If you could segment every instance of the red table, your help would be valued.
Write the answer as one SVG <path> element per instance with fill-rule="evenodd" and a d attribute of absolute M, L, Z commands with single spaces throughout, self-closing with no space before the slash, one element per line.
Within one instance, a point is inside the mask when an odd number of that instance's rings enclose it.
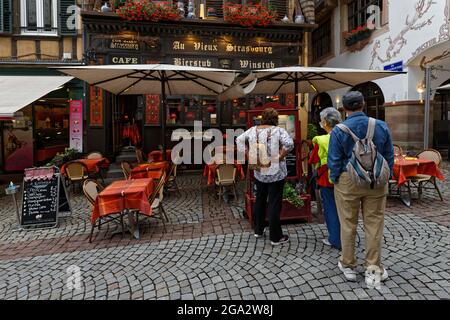
<path fill-rule="evenodd" d="M 139 164 L 137 168 L 145 168 L 149 170 L 156 170 L 160 169 L 168 171 L 167 170 L 169 169 L 170 165 L 168 161 L 162 161 L 158 162 L 154 162 L 150 163 Z"/>
<path fill-rule="evenodd" d="M 214 163 L 213 164 L 205 165 L 204 171 L 203 172 L 203 176 L 207 177 L 207 184 L 210 185 L 214 184 L 214 182 L 217 170 L 218 164 Z M 245 173 L 243 168 L 241 164 L 237 163 L 235 163 L 237 174 L 238 175 L 240 176 L 241 180 L 245 179 Z"/>
<path fill-rule="evenodd" d="M 433 176 L 441 180 L 445 179 L 443 175 L 434 161 L 430 160 L 411 158 L 399 158 L 395 160 L 393 169 L 395 178 L 397 176 L 398 185 L 399 187 L 406 182 L 408 177 L 413 177 L 419 174 L 423 174 Z"/>
<path fill-rule="evenodd" d="M 138 209 L 143 215 L 151 216 L 152 214 L 151 206 L 148 200 L 154 189 L 154 183 L 153 179 L 147 178 L 148 179 L 125 180 L 115 181 L 100 192 L 95 202 L 91 218 L 91 222 L 94 224 L 97 219 L 111 214 L 115 214 L 125 211 L 123 210 Z"/>
<path fill-rule="evenodd" d="M 130 179 L 135 179 L 150 178 L 154 179 L 159 180 L 163 174 L 164 170 L 162 169 L 150 169 L 147 167 L 135 167 L 137 168 L 133 168 L 130 174 Z"/>
<path fill-rule="evenodd" d="M 163 152 L 158 150 L 154 150 L 156 151 L 151 151 L 148 155 L 148 159 L 154 162 L 159 162 L 164 160 L 163 157 Z M 169 161 L 171 160 L 171 150 L 166 150 L 166 160 Z"/>
<path fill-rule="evenodd" d="M 110 164 L 109 160 L 106 158 L 100 158 L 98 159 L 82 159 L 74 160 L 74 162 L 79 162 L 85 165 L 86 166 L 89 173 L 98 173 L 101 167 L 102 168 L 108 168 Z M 65 163 L 61 168 L 61 175 L 65 175 Z"/>

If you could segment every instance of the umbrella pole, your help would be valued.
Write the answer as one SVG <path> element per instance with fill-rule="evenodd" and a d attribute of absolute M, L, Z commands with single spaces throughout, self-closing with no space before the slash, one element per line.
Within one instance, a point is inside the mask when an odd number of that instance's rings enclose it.
<path fill-rule="evenodd" d="M 165 138 L 166 124 L 166 95 L 165 91 L 166 79 L 166 75 L 165 71 L 162 71 L 161 88 L 161 98 L 162 118 L 162 127 L 161 125 L 162 131 L 162 135 L 161 133 L 162 141 L 161 141 L 163 156 L 163 160 L 167 160 L 166 157 L 166 142 Z"/>
<path fill-rule="evenodd" d="M 297 109 L 300 105 L 300 97 L 298 91 L 298 86 L 299 82 L 298 75 L 295 71 L 295 84 L 294 82 L 295 88 L 295 95 L 296 107 Z"/>

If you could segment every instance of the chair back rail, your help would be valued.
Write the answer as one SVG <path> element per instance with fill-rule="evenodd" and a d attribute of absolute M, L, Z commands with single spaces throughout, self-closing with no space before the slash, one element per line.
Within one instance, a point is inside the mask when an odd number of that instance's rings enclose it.
<path fill-rule="evenodd" d="M 101 152 L 97 151 L 92 151 L 94 152 L 91 152 L 86 155 L 86 159 L 99 159 L 103 158 L 103 156 Z"/>
<path fill-rule="evenodd" d="M 95 204 L 95 201 L 98 195 L 98 194 L 103 188 L 98 182 L 92 179 L 88 179 L 84 181 L 83 186 L 83 192 L 88 201 L 93 205 Z"/>
<path fill-rule="evenodd" d="M 217 175 L 219 182 L 222 181 L 227 181 L 232 180 L 234 181 L 236 177 L 236 169 L 235 165 L 231 164 L 222 164 L 217 167 Z"/>
<path fill-rule="evenodd" d="M 416 158 L 434 161 L 438 167 L 439 167 L 442 161 L 442 157 L 439 151 L 438 151 L 434 149 L 426 149 L 417 154 Z"/>
<path fill-rule="evenodd" d="M 131 172 L 131 167 L 130 163 L 126 161 L 122 161 L 121 164 L 122 171 L 124 175 L 125 179 L 129 180 Z"/>
<path fill-rule="evenodd" d="M 395 144 L 393 146 L 394 150 L 394 154 L 402 155 L 403 154 L 403 150 L 399 145 Z"/>
<path fill-rule="evenodd" d="M 149 199 L 150 206 L 154 201 L 157 197 L 159 197 L 161 201 L 162 199 L 163 188 L 165 183 L 166 177 L 166 173 L 163 173 L 163 174 L 159 180 L 154 190 Z"/>
<path fill-rule="evenodd" d="M 88 174 L 88 170 L 86 166 L 83 163 L 74 161 L 75 162 L 70 162 L 65 165 L 65 171 L 67 175 L 67 176 L 70 180 L 77 179 L 82 179 Z"/>

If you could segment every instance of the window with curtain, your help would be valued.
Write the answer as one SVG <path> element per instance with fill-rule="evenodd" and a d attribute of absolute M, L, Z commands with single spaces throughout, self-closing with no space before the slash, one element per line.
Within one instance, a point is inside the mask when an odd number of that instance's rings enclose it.
<path fill-rule="evenodd" d="M 331 19 L 327 19 L 324 23 L 320 24 L 318 28 L 313 31 L 312 36 L 312 47 L 313 63 L 318 61 L 332 52 L 331 47 Z"/>
<path fill-rule="evenodd" d="M 368 19 L 372 13 L 368 11 L 369 6 L 374 5 L 378 5 L 382 11 L 383 9 L 382 5 L 384 0 L 353 0 L 348 2 L 348 31 L 354 30 L 360 26 L 365 25 Z"/>
<path fill-rule="evenodd" d="M 57 0 L 21 0 L 21 29 L 23 34 L 57 34 L 57 13 L 58 5 Z"/>

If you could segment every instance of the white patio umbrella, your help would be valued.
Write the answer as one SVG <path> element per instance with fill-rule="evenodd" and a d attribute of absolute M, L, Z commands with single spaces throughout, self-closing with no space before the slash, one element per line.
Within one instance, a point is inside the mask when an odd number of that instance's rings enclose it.
<path fill-rule="evenodd" d="M 80 79 L 92 85 L 97 86 L 110 92 L 117 95 L 160 94 L 162 98 L 161 100 L 162 110 L 162 130 L 165 131 L 166 119 L 165 105 L 166 99 L 166 94 L 173 95 L 191 94 L 206 95 L 217 95 L 228 88 L 235 80 L 237 72 L 233 70 L 218 69 L 197 67 L 180 66 L 164 64 L 144 64 L 142 65 L 112 65 L 90 66 L 78 66 L 74 67 L 58 68 L 58 70 L 64 73 Z M 166 143 L 165 145 L 164 133 L 162 134 L 163 155 L 165 156 Z"/>
<path fill-rule="evenodd" d="M 399 72 L 372 70 L 337 68 L 305 67 L 299 66 L 293 66 L 289 67 L 283 67 L 271 69 L 255 70 L 245 79 L 239 84 L 244 86 L 252 82 L 255 77 L 259 80 L 251 94 L 274 94 L 287 93 L 311 93 L 324 92 L 346 87 L 352 87 L 358 84 L 383 78 L 404 73 L 405 72 Z"/>
<path fill-rule="evenodd" d="M 450 90 L 450 84 L 446 85 L 436 88 L 438 89 L 435 90 Z"/>

